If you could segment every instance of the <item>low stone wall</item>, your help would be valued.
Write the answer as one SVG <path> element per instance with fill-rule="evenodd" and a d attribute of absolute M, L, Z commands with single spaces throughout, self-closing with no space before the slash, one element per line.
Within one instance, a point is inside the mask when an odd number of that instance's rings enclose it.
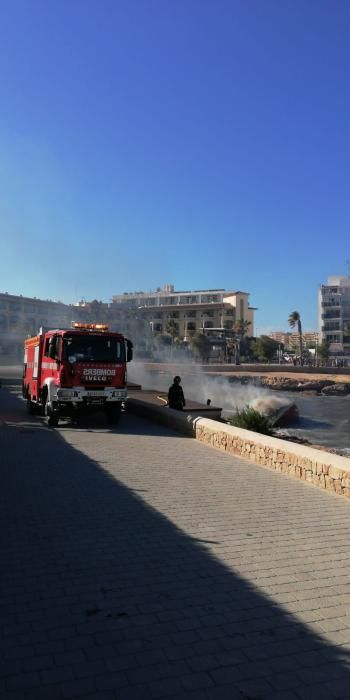
<path fill-rule="evenodd" d="M 350 498 L 350 459 L 320 450 L 297 444 L 230 426 L 223 426 L 218 422 L 202 418 L 195 421 L 194 428 L 196 439 L 228 453 L 248 459 L 257 464 L 311 483 L 319 487 Z"/>

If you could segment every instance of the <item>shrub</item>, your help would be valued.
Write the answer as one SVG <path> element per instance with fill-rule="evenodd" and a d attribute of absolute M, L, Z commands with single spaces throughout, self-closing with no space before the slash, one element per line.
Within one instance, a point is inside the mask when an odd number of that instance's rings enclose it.
<path fill-rule="evenodd" d="M 251 407 L 247 406 L 244 409 L 236 411 L 234 415 L 227 421 L 233 426 L 249 430 L 266 435 L 272 435 L 272 426 L 269 418 L 265 416 L 258 411 Z"/>

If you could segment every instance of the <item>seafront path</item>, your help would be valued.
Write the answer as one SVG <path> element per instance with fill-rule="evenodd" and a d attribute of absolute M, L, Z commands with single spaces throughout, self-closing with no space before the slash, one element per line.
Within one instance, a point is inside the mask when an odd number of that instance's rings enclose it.
<path fill-rule="evenodd" d="M 27 416 L 17 383 L 8 378 L 0 391 L 1 566 L 0 589 L 0 700 L 85 698 L 103 700 L 175 698 L 179 700 L 273 700 L 350 698 L 350 501 L 231 456 L 135 416 L 125 413 L 119 426 L 110 430 L 102 421 L 77 428 L 67 422 L 52 431 L 37 417 Z"/>

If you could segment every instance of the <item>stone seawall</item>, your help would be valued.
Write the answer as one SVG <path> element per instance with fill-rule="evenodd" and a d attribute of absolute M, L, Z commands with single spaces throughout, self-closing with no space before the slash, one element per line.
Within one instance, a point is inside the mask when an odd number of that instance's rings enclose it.
<path fill-rule="evenodd" d="M 229 426 L 222 426 L 214 421 L 200 418 L 196 421 L 194 427 L 196 439 L 235 456 L 240 456 L 250 460 L 254 463 L 311 483 L 319 487 L 343 496 L 350 497 L 350 460 L 346 458 L 325 451 L 291 443 L 280 439 L 262 435 L 249 431 Z"/>

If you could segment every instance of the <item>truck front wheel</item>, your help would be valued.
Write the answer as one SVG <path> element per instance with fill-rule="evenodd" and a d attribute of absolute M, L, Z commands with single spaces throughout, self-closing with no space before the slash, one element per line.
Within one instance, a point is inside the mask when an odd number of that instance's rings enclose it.
<path fill-rule="evenodd" d="M 28 396 L 26 402 L 27 407 L 27 411 L 29 415 L 34 415 L 36 411 L 36 407 L 33 403 L 30 398 L 30 396 Z"/>
<path fill-rule="evenodd" d="M 106 409 L 106 416 L 108 424 L 112 425 L 116 425 L 119 421 L 120 418 L 121 408 L 120 404 L 119 404 L 115 406 L 108 406 Z"/>
<path fill-rule="evenodd" d="M 56 427 L 58 424 L 59 417 L 57 413 L 56 412 L 52 410 L 52 408 L 48 403 L 48 395 L 47 390 L 44 389 L 44 391 L 42 397 L 43 409 L 43 413 L 46 418 L 48 426 L 51 427 Z"/>
<path fill-rule="evenodd" d="M 49 427 L 57 427 L 58 423 L 58 416 L 57 416 L 53 414 L 49 415 L 47 419 L 47 423 Z"/>

